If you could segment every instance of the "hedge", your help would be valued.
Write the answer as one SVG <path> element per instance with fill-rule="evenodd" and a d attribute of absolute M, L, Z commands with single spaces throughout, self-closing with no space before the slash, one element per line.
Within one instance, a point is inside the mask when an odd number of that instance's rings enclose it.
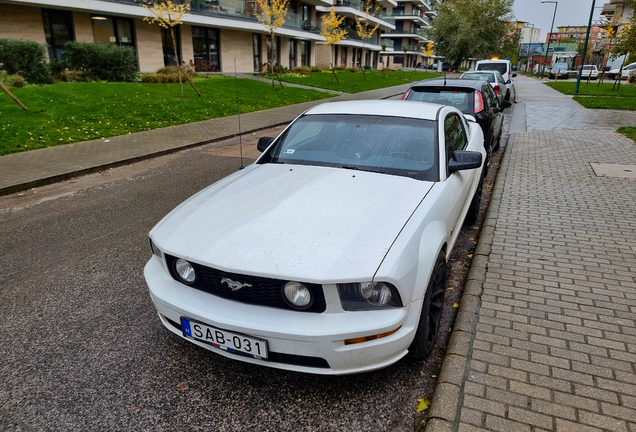
<path fill-rule="evenodd" d="M 19 40 L 0 39 L 0 63 L 2 63 L 2 69 L 6 70 L 10 75 L 18 74 L 25 78 L 29 83 L 40 84 L 48 84 L 53 82 L 47 60 L 46 54 L 47 50 L 46 45 L 35 42 Z"/>
<path fill-rule="evenodd" d="M 82 71 L 88 78 L 109 81 L 120 81 L 129 82 L 135 79 L 138 71 L 135 52 L 132 48 L 121 46 L 96 43 L 67 42 L 64 47 L 65 61 L 70 68 Z"/>

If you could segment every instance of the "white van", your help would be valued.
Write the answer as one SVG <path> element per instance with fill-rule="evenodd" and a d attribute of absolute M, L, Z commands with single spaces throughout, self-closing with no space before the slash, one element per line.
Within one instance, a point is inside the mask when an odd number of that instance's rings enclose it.
<path fill-rule="evenodd" d="M 503 100 L 508 100 L 510 99 L 512 83 L 512 79 L 518 75 L 516 73 L 512 73 L 511 62 L 508 60 L 481 60 L 476 63 L 475 70 L 478 71 L 485 71 L 494 70 L 500 72 L 503 77 L 506 84 L 506 88 L 507 90 Z"/>

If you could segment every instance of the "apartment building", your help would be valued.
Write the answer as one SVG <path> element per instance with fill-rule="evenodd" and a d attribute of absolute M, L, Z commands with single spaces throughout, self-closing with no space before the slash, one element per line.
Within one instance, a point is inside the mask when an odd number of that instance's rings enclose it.
<path fill-rule="evenodd" d="M 285 25 L 276 31 L 276 38 L 273 44 L 256 18 L 260 11 L 255 0 L 191 0 L 191 12 L 176 29 L 178 58 L 202 72 L 234 72 L 234 61 L 239 72 L 258 71 L 262 64 L 268 62 L 268 53 L 272 53 L 274 62 L 290 68 L 302 65 L 328 68 L 331 60 L 330 47 L 321 44 L 324 39 L 320 34 L 321 15 L 328 13 L 333 3 L 338 14 L 346 17 L 344 24 L 348 29 L 347 39 L 339 42 L 336 47 L 335 64 L 347 67 L 362 65 L 377 67 L 381 54 L 390 55 L 396 42 L 401 53 L 403 46 L 407 47 L 407 65 L 414 65 L 414 58 L 422 56 L 417 43 L 426 40 L 419 32 L 420 26 L 428 23 L 428 14 L 436 13 L 428 0 L 372 0 L 373 10 L 381 10 L 369 21 L 379 24 L 379 30 L 371 40 L 362 41 L 355 30 L 355 16 L 362 18 L 365 3 L 361 0 L 290 0 Z M 0 38 L 31 40 L 48 45 L 49 59 L 62 60 L 64 45 L 67 41 L 96 42 L 129 46 L 135 50 L 140 72 L 153 72 L 165 66 L 174 64 L 175 52 L 168 31 L 143 20 L 147 13 L 139 3 L 132 0 L 0 0 Z M 392 64 L 405 62 L 401 54 Z"/>
<path fill-rule="evenodd" d="M 553 43 L 558 42 L 564 39 L 569 39 L 577 42 L 584 42 L 585 40 L 588 28 L 587 26 L 571 26 L 561 26 L 557 27 L 557 31 L 552 33 L 548 33 L 546 37 L 546 43 L 548 42 Z M 590 30 L 590 42 L 592 46 L 596 43 L 600 36 L 601 27 L 599 26 L 593 25 Z"/>

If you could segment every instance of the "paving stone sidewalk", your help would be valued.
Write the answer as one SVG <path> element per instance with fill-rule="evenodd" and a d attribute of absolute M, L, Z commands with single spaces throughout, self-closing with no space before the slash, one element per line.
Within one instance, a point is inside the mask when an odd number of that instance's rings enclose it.
<path fill-rule="evenodd" d="M 518 100 L 526 103 L 522 110 L 515 109 L 510 138 L 472 265 L 430 413 L 426 432 L 452 431 L 467 432 L 485 431 L 520 432 L 556 431 L 561 432 L 636 432 L 636 179 L 597 177 L 590 163 L 636 164 L 636 144 L 620 135 L 606 130 L 592 130 L 590 124 L 571 117 L 570 126 L 575 125 L 578 130 L 564 130 L 568 124 L 566 118 L 558 122 L 531 116 L 530 111 L 552 106 L 566 107 L 593 119 L 608 113 L 578 108 L 572 100 L 540 84 L 520 79 L 517 83 Z M 527 132 L 520 127 L 527 112 Z M 542 105 L 540 92 L 548 94 Z"/>
<path fill-rule="evenodd" d="M 0 195 L 11 193 L 96 171 L 109 167 L 163 154 L 184 148 L 216 141 L 238 135 L 238 116 L 229 116 L 210 120 L 108 138 L 103 140 L 94 140 L 13 154 L 0 157 Z M 242 133 L 245 133 L 287 123 L 306 110 L 320 103 L 349 100 L 384 99 L 404 92 L 411 84 L 402 85 L 315 101 L 244 114 L 240 116 Z"/>

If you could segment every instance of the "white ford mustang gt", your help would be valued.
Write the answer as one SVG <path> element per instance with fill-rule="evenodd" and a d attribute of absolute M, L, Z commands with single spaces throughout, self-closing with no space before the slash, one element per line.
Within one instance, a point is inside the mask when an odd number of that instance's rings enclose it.
<path fill-rule="evenodd" d="M 453 107 L 409 101 L 356 101 L 322 104 L 307 111 L 290 124 L 276 139 L 262 137 L 257 147 L 264 152 L 256 162 L 197 193 L 164 217 L 149 233 L 153 255 L 143 271 L 161 321 L 169 330 L 200 346 L 237 360 L 278 368 L 320 374 L 350 374 L 387 367 L 409 353 L 418 360 L 430 355 L 437 335 L 443 304 L 446 276 L 445 265 L 464 220 L 475 221 L 480 207 L 483 161 L 486 155 L 481 128 Z"/>

